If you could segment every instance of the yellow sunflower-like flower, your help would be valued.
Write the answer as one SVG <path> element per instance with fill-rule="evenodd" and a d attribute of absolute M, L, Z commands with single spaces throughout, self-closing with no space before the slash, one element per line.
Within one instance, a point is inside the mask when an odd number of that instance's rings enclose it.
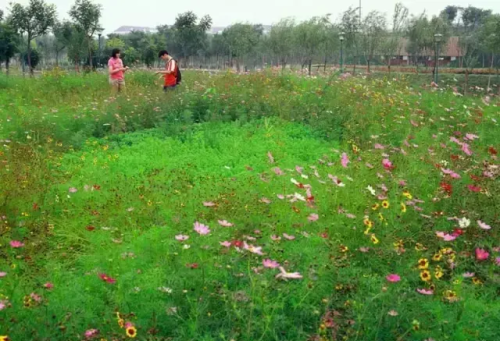
<path fill-rule="evenodd" d="M 483 283 L 479 278 L 475 277 L 472 279 L 473 284 L 478 285 L 482 285 Z"/>
<path fill-rule="evenodd" d="M 0 336 L 0 341 L 10 341 L 10 338 L 7 336 Z"/>
<path fill-rule="evenodd" d="M 376 245 L 377 243 L 378 245 L 380 241 L 379 240 L 375 235 L 376 234 L 372 234 L 371 237 L 371 242 Z"/>
<path fill-rule="evenodd" d="M 376 203 L 372 205 L 372 210 L 374 210 L 374 211 L 378 209 L 380 206 L 378 203 Z"/>
<path fill-rule="evenodd" d="M 125 324 L 125 321 L 121 318 L 119 318 L 118 321 L 117 321 L 120 328 L 124 328 Z"/>
<path fill-rule="evenodd" d="M 382 206 L 384 209 L 388 209 L 390 206 L 390 205 L 389 201 L 385 200 L 382 202 Z"/>
<path fill-rule="evenodd" d="M 401 211 L 402 213 L 406 213 L 407 211 L 407 206 L 403 203 L 401 203 Z"/>
<path fill-rule="evenodd" d="M 444 273 L 441 267 L 437 266 L 435 270 L 434 275 L 437 279 L 441 279 L 444 275 Z"/>
<path fill-rule="evenodd" d="M 428 269 L 429 265 L 429 263 L 428 259 L 423 258 L 418 261 L 418 267 L 420 270 L 424 270 Z"/>
<path fill-rule="evenodd" d="M 413 198 L 412 194 L 408 191 L 406 189 L 403 193 L 403 196 L 410 200 Z"/>
<path fill-rule="evenodd" d="M 432 277 L 431 273 L 427 270 L 423 270 L 420 274 L 420 278 L 425 282 L 429 282 L 432 278 Z"/>
<path fill-rule="evenodd" d="M 457 293 L 451 290 L 448 290 L 444 292 L 444 298 L 451 302 L 457 301 L 458 299 Z"/>
<path fill-rule="evenodd" d="M 438 262 L 442 260 L 443 255 L 440 253 L 436 253 L 432 258 L 433 261 Z"/>
<path fill-rule="evenodd" d="M 126 335 L 130 338 L 135 338 L 137 335 L 137 330 L 134 326 L 130 326 L 126 328 Z"/>
<path fill-rule="evenodd" d="M 365 226 L 369 227 L 367 228 L 371 228 L 373 227 L 373 223 L 369 218 L 365 218 L 363 222 Z"/>

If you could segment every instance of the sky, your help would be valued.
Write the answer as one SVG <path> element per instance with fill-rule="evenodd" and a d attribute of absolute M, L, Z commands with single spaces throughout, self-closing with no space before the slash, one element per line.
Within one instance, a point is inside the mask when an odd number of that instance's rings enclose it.
<path fill-rule="evenodd" d="M 346 0 L 340 1 L 322 0 L 167 0 L 93 0 L 103 6 L 102 24 L 105 29 L 104 33 L 110 33 L 123 25 L 154 27 L 165 24 L 173 24 L 177 15 L 186 11 L 192 11 L 199 16 L 209 14 L 213 20 L 213 26 L 228 26 L 237 22 L 261 23 L 267 25 L 271 25 L 286 17 L 293 17 L 299 20 L 305 20 L 315 16 L 320 16 L 330 13 L 334 20 L 339 18 L 340 14 L 351 6 L 359 7 L 359 0 Z M 411 14 L 421 14 L 424 10 L 430 15 L 437 14 L 448 5 L 453 5 L 465 7 L 472 4 L 476 7 L 492 10 L 496 13 L 500 13 L 500 0 L 400 0 L 409 9 Z M 386 14 L 389 19 L 392 14 L 396 0 L 362 0 L 362 13 L 366 14 L 370 11 L 377 10 Z M 75 0 L 45 0 L 56 5 L 60 19 L 68 18 L 68 11 Z M 5 10 L 11 0 L 0 0 L 0 8 Z M 30 0 L 12 0 L 26 5 Z"/>

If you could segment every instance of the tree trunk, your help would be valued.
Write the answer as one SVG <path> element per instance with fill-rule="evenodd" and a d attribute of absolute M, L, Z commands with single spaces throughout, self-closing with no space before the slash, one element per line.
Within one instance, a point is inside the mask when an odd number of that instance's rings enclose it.
<path fill-rule="evenodd" d="M 308 70 L 309 76 L 311 76 L 312 66 L 312 59 L 313 58 L 309 59 L 308 68 L 309 66 L 309 72 Z"/>
<path fill-rule="evenodd" d="M 469 78 L 469 71 L 467 67 L 466 69 L 465 78 L 464 91 L 464 95 L 467 95 L 468 86 Z"/>
<path fill-rule="evenodd" d="M 30 45 L 31 40 L 31 36 L 29 35 L 28 36 L 27 56 L 28 66 L 30 72 L 30 76 L 32 76 L 34 75 L 34 71 L 31 65 L 31 43 Z"/>
<path fill-rule="evenodd" d="M 492 52 L 491 60 L 491 64 L 488 77 L 488 84 L 486 89 L 486 93 L 488 93 L 490 89 L 492 73 L 494 65 L 494 62 L 495 56 Z"/>
<path fill-rule="evenodd" d="M 6 71 L 6 75 L 9 75 L 10 71 L 10 60 L 8 57 L 5 62 Z"/>
<path fill-rule="evenodd" d="M 370 59 L 367 59 L 367 68 L 369 74 L 371 70 L 370 67 Z"/>
<path fill-rule="evenodd" d="M 89 60 L 89 65 L 91 71 L 93 68 L 92 53 L 91 42 L 91 38 L 88 38 L 88 44 Z"/>

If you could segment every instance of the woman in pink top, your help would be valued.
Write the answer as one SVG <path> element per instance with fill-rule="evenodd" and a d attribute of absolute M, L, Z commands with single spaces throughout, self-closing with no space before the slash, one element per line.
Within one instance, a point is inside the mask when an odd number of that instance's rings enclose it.
<path fill-rule="evenodd" d="M 108 66 L 110 79 L 110 83 L 115 91 L 119 92 L 124 89 L 125 85 L 124 74 L 129 68 L 123 66 L 123 62 L 120 58 L 121 49 L 114 49 L 112 52 L 112 56 L 108 62 Z"/>

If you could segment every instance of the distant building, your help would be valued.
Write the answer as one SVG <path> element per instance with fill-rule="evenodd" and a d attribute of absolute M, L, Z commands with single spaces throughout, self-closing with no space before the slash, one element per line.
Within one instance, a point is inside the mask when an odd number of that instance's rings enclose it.
<path fill-rule="evenodd" d="M 128 34 L 132 32 L 157 33 L 157 28 L 144 27 L 134 26 L 122 26 L 115 31 L 111 33 L 113 34 L 124 35 Z"/>
<path fill-rule="evenodd" d="M 446 43 L 441 43 L 439 51 L 439 65 L 447 65 L 463 56 L 463 54 L 459 44 L 459 37 L 455 36 L 449 38 Z M 401 39 L 401 41 L 395 56 L 391 60 L 391 65 L 411 65 L 413 56 L 409 53 L 407 48 L 409 43 L 408 39 Z M 421 62 L 423 62 L 429 66 L 434 66 L 435 62 L 435 54 L 434 50 L 425 50 L 417 56 Z"/>

